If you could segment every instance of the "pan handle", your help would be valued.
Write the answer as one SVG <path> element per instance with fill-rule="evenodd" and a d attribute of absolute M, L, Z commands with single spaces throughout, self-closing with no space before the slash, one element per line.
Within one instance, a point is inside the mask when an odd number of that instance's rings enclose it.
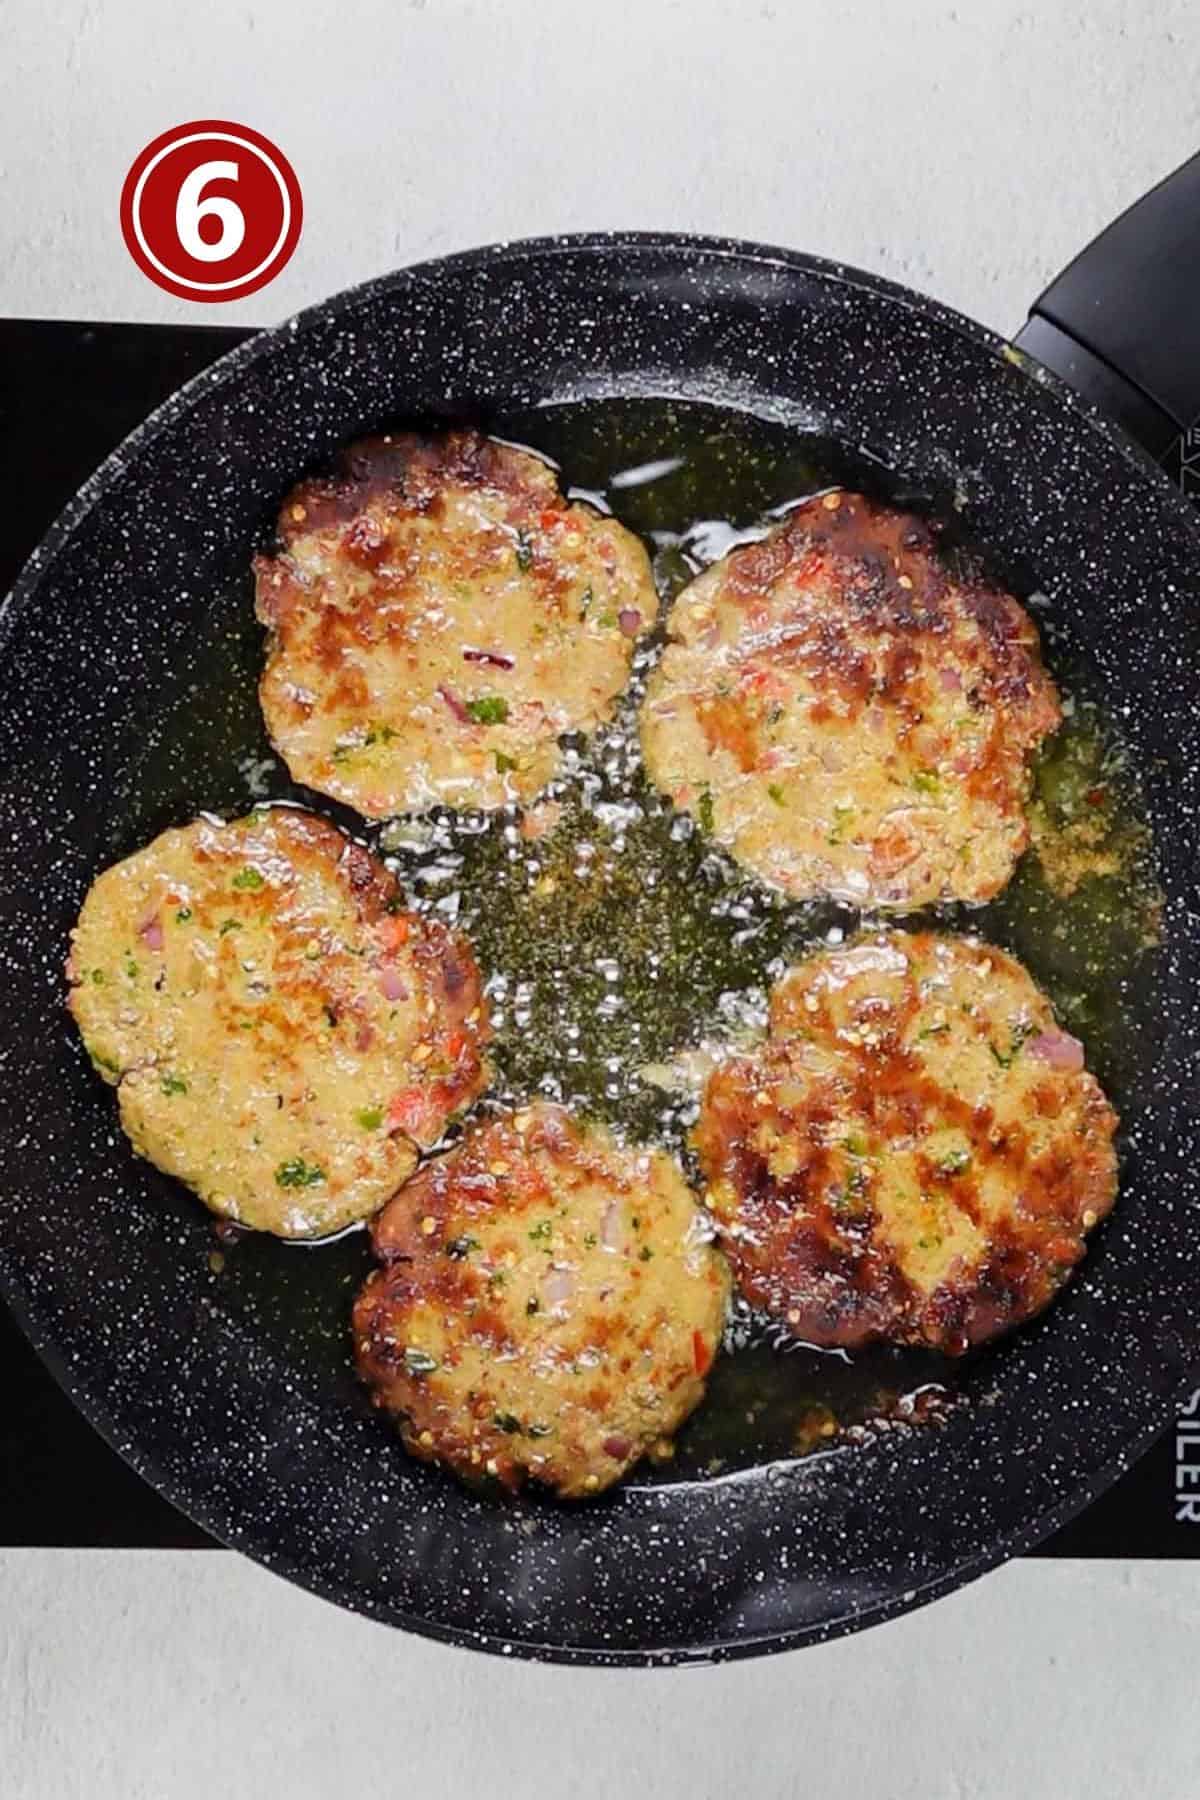
<path fill-rule="evenodd" d="M 1200 153 L 1190 159 L 1127 210 L 1076 257 L 1038 299 L 1015 342 L 1018 348 L 1044 364 L 1119 424 L 1181 481 L 1189 458 L 1188 436 L 1200 422 Z M 1200 446 L 1200 432 L 1189 447 L 1193 455 Z"/>

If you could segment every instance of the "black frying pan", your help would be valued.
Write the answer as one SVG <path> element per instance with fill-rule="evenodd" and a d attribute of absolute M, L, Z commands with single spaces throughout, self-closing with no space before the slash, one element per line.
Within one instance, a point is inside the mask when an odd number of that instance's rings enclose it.
<path fill-rule="evenodd" d="M 1200 1361 L 1200 1179 L 1196 1172 L 1200 811 L 1200 522 L 1143 450 L 1029 359 L 933 302 L 853 271 L 749 244 L 627 235 L 506 245 L 402 272 L 335 299 L 237 349 L 154 415 L 91 480 L 35 553 L 6 606 L 0 679 L 0 843 L 4 860 L 1 1283 L 27 1333 L 81 1409 L 146 1478 L 218 1537 L 332 1599 L 392 1622 L 479 1647 L 586 1662 L 672 1661 L 783 1648 L 863 1625 L 945 1592 L 1048 1533 L 1107 1485 L 1165 1424 Z M 192 1199 L 133 1158 L 64 1018 L 62 966 L 67 933 L 87 884 L 103 862 L 198 808 L 245 805 L 219 756 L 226 711 L 256 704 L 212 618 L 245 616 L 248 561 L 287 485 L 358 432 L 410 416 L 505 418 L 580 397 L 656 395 L 709 403 L 863 449 L 924 493 L 956 495 L 974 539 L 1046 596 L 1045 627 L 1095 699 L 1118 719 L 1145 788 L 1166 900 L 1163 947 L 1139 964 L 1125 999 L 1133 1029 L 1117 1092 L 1126 1123 L 1122 1199 L 1079 1276 L 1045 1317 L 965 1369 L 963 1405 L 938 1429 L 885 1433 L 828 1455 L 721 1476 L 635 1481 L 594 1506 L 570 1509 L 531 1497 L 499 1506 L 408 1460 L 355 1393 L 343 1332 L 356 1247 L 305 1251 L 250 1239 L 237 1250 L 236 1280 L 213 1272 L 211 1225 Z M 1104 237 L 1046 297 L 1021 342 L 1163 455 L 1200 410 L 1200 341 L 1179 275 L 1200 205 L 1200 168 L 1191 164 Z M 151 739 L 169 776 L 162 794 L 143 794 L 137 774 Z M 169 722 L 193 719 L 174 744 Z"/>

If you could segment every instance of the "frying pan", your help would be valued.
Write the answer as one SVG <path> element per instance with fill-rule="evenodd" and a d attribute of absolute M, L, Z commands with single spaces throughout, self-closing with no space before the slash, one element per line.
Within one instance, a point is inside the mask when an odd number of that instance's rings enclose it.
<path fill-rule="evenodd" d="M 507 244 L 405 270 L 342 295 L 241 346 L 152 415 L 87 483 L 28 563 L 4 612 L 0 702 L 0 841 L 4 872 L 1 1283 L 18 1319 L 69 1395 L 137 1470 L 211 1533 L 328 1598 L 395 1624 L 484 1649 L 588 1663 L 670 1662 L 776 1650 L 862 1626 L 938 1596 L 1047 1534 L 1113 1480 L 1165 1425 L 1200 1362 L 1200 1181 L 1196 1157 L 1200 824 L 1200 521 L 1142 447 L 1163 456 L 1200 411 L 1200 325 L 1194 306 L 1200 224 L 1200 159 L 1113 226 L 1043 298 L 1017 349 L 929 300 L 860 272 L 753 244 L 662 235 L 580 237 Z M 1129 994 L 1137 1041 L 1119 1098 L 1125 1119 L 1122 1198 L 1080 1273 L 1049 1312 L 965 1373 L 966 1402 L 936 1430 L 881 1434 L 856 1447 L 713 1479 L 636 1482 L 583 1509 L 526 1496 L 500 1506 L 407 1459 L 355 1394 L 342 1331 L 327 1328 L 335 1252 L 246 1242 L 238 1282 L 215 1278 L 210 1225 L 192 1199 L 133 1158 L 64 1018 L 62 965 L 67 934 L 88 883 L 113 851 L 139 750 L 166 692 L 201 707 L 213 670 L 198 663 L 199 627 L 213 605 L 248 606 L 248 560 L 286 487 L 354 435 L 405 416 L 484 416 L 608 394 L 702 400 L 824 433 L 870 452 L 924 490 L 959 492 L 973 536 L 1045 595 L 1044 624 L 1120 727 L 1143 779 L 1164 894 L 1163 944 Z M 221 805 L 200 768 L 180 773 L 180 805 Z M 287 1258 L 288 1319 L 272 1272 Z"/>

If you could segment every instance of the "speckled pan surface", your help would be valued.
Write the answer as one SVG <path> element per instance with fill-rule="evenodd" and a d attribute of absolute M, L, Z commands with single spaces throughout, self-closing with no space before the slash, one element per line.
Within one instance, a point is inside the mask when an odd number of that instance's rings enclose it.
<path fill-rule="evenodd" d="M 949 1589 L 1047 1532 L 1107 1483 L 1168 1420 L 1174 1397 L 1200 1362 L 1200 1184 L 1193 1108 L 1199 1069 L 1200 526 L 1180 498 L 1114 433 L 1004 355 L 996 339 L 925 301 L 859 274 L 753 246 L 662 237 L 520 243 L 413 269 L 341 297 L 236 351 L 171 401 L 108 462 L 51 532 L 6 604 L 0 668 L 0 854 L 3 864 L 0 1278 L 29 1334 L 83 1410 L 148 1479 L 222 1539 L 330 1598 L 379 1618 L 485 1649 L 600 1663 L 677 1661 L 783 1648 L 869 1623 Z M 197 661 L 198 623 L 212 605 L 250 595 L 249 561 L 284 490 L 348 438 L 414 413 L 481 417 L 586 394 L 714 400 L 863 445 L 916 482 L 961 494 L 972 533 L 1045 593 L 1055 635 L 1087 664 L 1092 691 L 1118 712 L 1148 788 L 1168 915 L 1121 1104 L 1126 1124 L 1122 1198 L 1079 1278 L 1043 1319 L 993 1352 L 966 1381 L 970 1402 L 937 1431 L 883 1433 L 864 1444 L 734 1477 L 629 1486 L 586 1510 L 526 1498 L 500 1507 L 407 1460 L 356 1394 L 347 1355 L 305 1356 L 300 1333 L 276 1329 L 262 1258 L 295 1257 L 294 1305 L 324 1319 L 328 1281 L 348 1281 L 333 1252 L 250 1245 L 240 1285 L 213 1276 L 209 1221 L 188 1196 L 130 1157 L 106 1093 L 89 1071 L 62 1008 L 65 937 L 91 877 L 127 844 L 120 817 L 139 746 L 163 690 L 203 697 L 209 671 Z M 175 806 L 229 806 L 199 765 L 181 783 Z"/>

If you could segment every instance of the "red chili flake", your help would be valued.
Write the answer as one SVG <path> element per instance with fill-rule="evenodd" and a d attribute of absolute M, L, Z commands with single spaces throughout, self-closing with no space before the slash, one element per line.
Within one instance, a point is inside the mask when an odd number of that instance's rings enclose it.
<path fill-rule="evenodd" d="M 696 1329 L 693 1333 L 693 1353 L 695 1370 L 701 1376 L 705 1375 L 711 1366 L 713 1359 L 713 1353 L 702 1332 Z"/>
<path fill-rule="evenodd" d="M 394 951 L 407 941 L 409 934 L 409 921 L 401 915 L 389 915 L 382 920 L 379 927 L 379 934 L 385 949 Z"/>
<path fill-rule="evenodd" d="M 825 557 L 819 552 L 810 550 L 793 570 L 791 579 L 797 587 L 806 587 L 824 567 Z"/>
<path fill-rule="evenodd" d="M 1085 797 L 1089 805 L 1096 806 L 1103 805 L 1107 798 L 1107 789 L 1103 786 L 1096 786 L 1087 791 Z"/>
<path fill-rule="evenodd" d="M 419 1132 L 427 1118 L 428 1099 L 421 1087 L 415 1087 L 396 1093 L 388 1108 L 386 1120 L 390 1131 L 403 1130 L 409 1134 Z"/>
<path fill-rule="evenodd" d="M 541 511 L 538 518 L 539 526 L 544 530 L 550 530 L 565 522 L 565 513 L 552 509 Z"/>

